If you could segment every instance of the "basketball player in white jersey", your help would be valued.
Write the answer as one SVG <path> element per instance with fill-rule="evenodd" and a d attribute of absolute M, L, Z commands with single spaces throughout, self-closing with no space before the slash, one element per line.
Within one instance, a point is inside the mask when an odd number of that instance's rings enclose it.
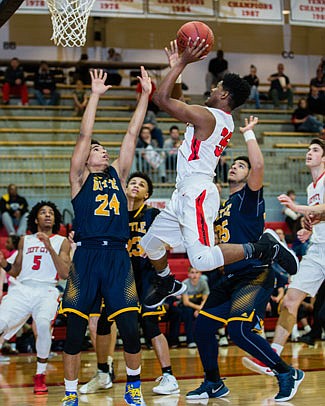
<path fill-rule="evenodd" d="M 310 238 L 311 243 L 305 256 L 303 256 L 298 273 L 290 284 L 282 303 L 280 315 L 278 320 L 272 345 L 273 349 L 280 355 L 293 327 L 296 322 L 298 309 L 301 303 L 307 295 L 314 297 L 325 279 L 325 223 L 324 221 L 314 225 L 309 229 L 304 228 L 298 231 L 297 236 L 301 242 L 305 242 Z M 306 165 L 310 170 L 312 177 L 312 181 L 307 188 L 307 196 L 308 206 L 295 204 L 287 195 L 281 195 L 277 198 L 282 204 L 297 212 L 310 216 L 314 213 L 318 213 L 325 209 L 325 144 L 323 140 L 319 139 L 313 139 L 310 144 L 306 156 Z M 273 375 L 273 372 L 254 358 L 243 357 L 243 365 L 256 372 Z"/>
<path fill-rule="evenodd" d="M 0 306 L 0 336 L 3 335 L 5 339 L 10 339 L 27 320 L 31 315 L 35 323 L 37 334 L 36 340 L 37 362 L 37 369 L 34 378 L 34 394 L 45 394 L 48 390 L 45 381 L 45 375 L 51 344 L 51 324 L 55 317 L 58 305 L 59 292 L 56 288 L 57 278 L 66 279 L 68 275 L 70 266 L 70 244 L 66 238 L 57 234 L 60 227 L 61 215 L 54 203 L 41 201 L 32 208 L 28 218 L 28 229 L 33 234 L 22 237 L 19 243 L 17 257 L 12 265 L 5 259 L 3 254 L 0 250 L 0 265 L 7 273 L 17 279 L 10 285 L 8 293 L 4 298 Z"/>
<path fill-rule="evenodd" d="M 155 102 L 161 109 L 177 119 L 187 124 L 184 140 L 178 151 L 176 187 L 169 204 L 156 218 L 148 232 L 141 240 L 141 244 L 155 267 L 158 274 L 156 287 L 150 295 L 145 299 L 146 306 L 153 307 L 162 304 L 166 297 L 183 293 L 186 287 L 171 275 L 167 260 L 165 244 L 174 247 L 183 242 L 192 266 L 202 271 L 208 271 L 223 265 L 225 261 L 234 262 L 244 258 L 242 246 L 235 247 L 223 245 L 222 247 L 214 246 L 214 234 L 213 223 L 217 215 L 219 207 L 219 194 L 213 182 L 216 167 L 223 151 L 227 146 L 234 130 L 234 122 L 231 114 L 232 110 L 245 102 L 250 93 L 250 85 L 236 74 L 226 74 L 223 80 L 212 90 L 211 95 L 205 102 L 206 107 L 198 105 L 190 105 L 170 97 L 175 83 L 187 64 L 201 60 L 206 48 L 205 42 L 197 39 L 192 46 L 188 45 L 184 52 L 178 57 L 177 42 L 172 40 L 170 50 L 165 49 L 172 68 L 162 82 L 154 97 Z M 250 132 L 247 137 L 251 136 Z"/>

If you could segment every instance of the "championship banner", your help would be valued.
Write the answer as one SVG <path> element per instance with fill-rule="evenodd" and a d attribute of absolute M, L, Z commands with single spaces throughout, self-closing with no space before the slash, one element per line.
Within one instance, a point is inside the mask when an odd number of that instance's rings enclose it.
<path fill-rule="evenodd" d="M 257 0 L 245 1 L 238 1 L 218 0 L 218 19 L 225 22 L 265 24 L 282 24 L 284 20 L 282 10 L 282 0 L 269 0 L 261 1 Z"/>
<path fill-rule="evenodd" d="M 127 0 L 129 1 L 121 0 L 96 0 L 90 14 L 92 16 L 111 16 L 115 14 L 144 14 L 144 0 Z"/>
<path fill-rule="evenodd" d="M 290 3 L 291 12 L 290 15 L 290 23 L 293 25 L 316 26 L 325 26 L 325 0 L 319 0 L 315 1 L 307 0 L 291 0 Z"/>
<path fill-rule="evenodd" d="M 215 16 L 214 7 L 214 0 L 149 0 L 148 3 L 148 10 L 149 14 L 160 14 L 176 16 L 184 18 L 189 17 Z"/>
<path fill-rule="evenodd" d="M 144 14 L 144 0 L 127 0 L 129 1 L 121 0 L 95 0 L 95 2 L 91 12 L 90 13 L 91 16 L 99 16 L 108 17 L 114 15 L 116 16 L 120 14 Z M 17 12 L 21 14 L 50 14 L 47 6 L 46 0 L 25 0 Z"/>
<path fill-rule="evenodd" d="M 16 13 L 19 14 L 49 14 L 49 10 L 47 4 L 45 0 L 25 0 L 17 11 Z"/>

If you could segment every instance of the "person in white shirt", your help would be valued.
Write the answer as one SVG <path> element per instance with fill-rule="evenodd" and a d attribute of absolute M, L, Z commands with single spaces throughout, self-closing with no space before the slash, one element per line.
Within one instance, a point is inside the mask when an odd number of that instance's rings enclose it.
<path fill-rule="evenodd" d="M 51 344 L 51 324 L 55 317 L 57 311 L 59 292 L 56 287 L 58 278 L 66 279 L 68 275 L 70 266 L 70 243 L 66 238 L 57 234 L 60 228 L 61 214 L 54 203 L 47 201 L 41 201 L 32 208 L 28 218 L 28 230 L 33 234 L 22 237 L 19 243 L 17 257 L 12 264 L 5 259 L 3 254 L 0 250 L 0 265 L 8 274 L 16 278 L 9 288 L 8 294 L 4 297 L 0 306 L 0 336 L 9 339 L 21 328 L 31 315 L 36 327 L 37 336 L 36 340 L 37 362 L 37 369 L 34 378 L 34 394 L 43 394 L 48 391 L 45 381 L 45 375 Z"/>

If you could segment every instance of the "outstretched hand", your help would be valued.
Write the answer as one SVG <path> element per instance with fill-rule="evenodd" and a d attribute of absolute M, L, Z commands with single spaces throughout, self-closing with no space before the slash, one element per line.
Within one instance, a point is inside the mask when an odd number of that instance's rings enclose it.
<path fill-rule="evenodd" d="M 107 78 L 107 72 L 105 72 L 101 69 L 92 69 L 94 70 L 90 70 L 91 80 L 91 85 L 92 93 L 98 94 L 99 95 L 103 95 L 106 91 L 112 87 L 111 85 L 105 85 L 105 82 Z"/>
<path fill-rule="evenodd" d="M 206 53 L 206 49 L 210 46 L 206 44 L 206 40 L 204 39 L 201 40 L 198 36 L 193 43 L 191 37 L 189 37 L 187 45 L 183 52 L 180 56 L 180 60 L 185 64 L 187 64 L 195 62 L 203 59 L 206 58 L 207 54 Z"/>
<path fill-rule="evenodd" d="M 310 237 L 312 233 L 312 232 L 306 229 L 302 228 L 303 229 L 298 230 L 297 235 L 297 237 L 301 243 L 303 243 L 307 242 Z"/>
<path fill-rule="evenodd" d="M 145 66 L 141 66 L 141 77 L 139 76 L 137 77 L 140 82 L 142 90 L 142 93 L 150 94 L 152 89 L 151 79 L 148 74 L 144 67 Z"/>
<path fill-rule="evenodd" d="M 253 130 L 255 126 L 258 122 L 258 117 L 250 116 L 249 119 L 245 118 L 245 123 L 244 127 L 239 127 L 240 132 L 243 134 L 247 131 L 252 130 Z"/>
<path fill-rule="evenodd" d="M 298 211 L 295 209 L 297 209 L 295 204 L 291 198 L 285 194 L 280 194 L 282 195 L 278 196 L 278 199 L 281 204 L 286 206 L 292 210 L 294 211 Z"/>
<path fill-rule="evenodd" d="M 174 65 L 176 65 L 179 60 L 178 46 L 176 40 L 172 40 L 174 41 L 170 41 L 170 49 L 167 47 L 165 47 L 165 52 L 168 58 L 169 64 L 171 69 Z"/>

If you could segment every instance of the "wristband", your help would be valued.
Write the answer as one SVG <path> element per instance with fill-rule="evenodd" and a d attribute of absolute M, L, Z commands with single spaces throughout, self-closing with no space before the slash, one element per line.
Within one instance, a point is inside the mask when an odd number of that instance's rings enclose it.
<path fill-rule="evenodd" d="M 8 262 L 6 266 L 2 268 L 5 270 L 5 272 L 9 272 L 12 268 L 12 265 Z"/>
<path fill-rule="evenodd" d="M 254 132 L 251 130 L 247 130 L 249 131 L 245 131 L 243 135 L 246 143 L 248 141 L 251 140 L 256 140 L 256 138 Z"/>
<path fill-rule="evenodd" d="M 175 84 L 181 84 L 182 82 L 182 75 L 180 74 L 177 79 L 176 78 Z"/>

